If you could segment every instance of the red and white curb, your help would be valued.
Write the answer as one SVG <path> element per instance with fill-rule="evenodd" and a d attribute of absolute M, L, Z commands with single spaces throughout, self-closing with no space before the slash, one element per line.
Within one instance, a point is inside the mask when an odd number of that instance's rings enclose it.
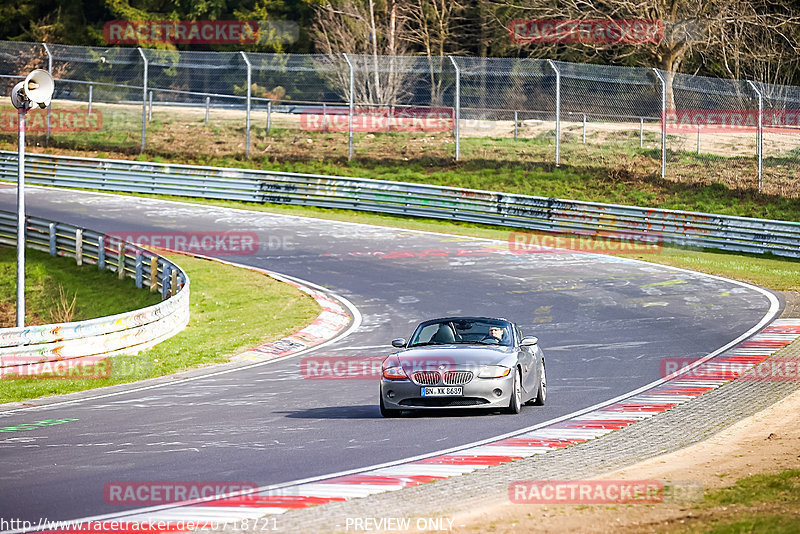
<path fill-rule="evenodd" d="M 257 492 L 189 503 L 172 504 L 83 520 L 94 528 L 72 529 L 80 532 L 125 531 L 124 525 L 159 525 L 147 530 L 168 532 L 185 529 L 187 524 L 199 528 L 216 528 L 287 511 L 391 491 L 464 474 L 588 441 L 669 410 L 714 389 L 761 364 L 776 352 L 800 337 L 800 319 L 778 319 L 755 335 L 727 350 L 700 360 L 693 365 L 620 399 L 531 429 L 462 448 L 379 466 L 276 486 L 260 488 Z M 691 370 L 703 364 L 702 378 L 694 378 Z M 106 528 L 112 520 L 122 527 L 114 529 Z M 734 364 L 737 373 L 730 372 Z"/>

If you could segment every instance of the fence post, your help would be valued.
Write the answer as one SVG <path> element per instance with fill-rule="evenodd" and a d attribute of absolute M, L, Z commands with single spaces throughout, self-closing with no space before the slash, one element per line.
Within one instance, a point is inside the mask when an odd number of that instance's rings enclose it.
<path fill-rule="evenodd" d="M 271 122 L 272 116 L 271 118 L 272 110 L 272 100 L 268 100 L 267 107 L 267 133 L 270 133 L 271 129 Z"/>
<path fill-rule="evenodd" d="M 88 97 L 88 112 L 90 115 L 92 111 L 93 93 L 93 85 L 89 83 L 88 92 L 89 90 Z"/>
<path fill-rule="evenodd" d="M 561 129 L 560 118 L 561 107 L 560 94 L 561 89 L 560 88 L 560 72 L 552 60 L 548 59 L 547 62 L 554 71 L 556 76 L 556 108 L 555 112 L 556 130 L 556 144 L 555 163 L 558 167 L 560 163 L 560 133 Z"/>
<path fill-rule="evenodd" d="M 586 144 L 586 131 L 587 123 L 586 114 L 583 114 L 583 122 L 582 126 L 583 126 L 582 136 L 582 140 L 583 144 Z"/>
<path fill-rule="evenodd" d="M 144 153 L 146 141 L 146 130 L 147 116 L 146 112 L 147 104 L 147 93 L 148 71 L 148 61 L 141 47 L 136 50 L 138 50 L 143 60 L 143 88 L 142 99 L 143 97 L 142 106 L 142 125 L 141 144 L 140 153 Z"/>
<path fill-rule="evenodd" d="M 327 113 L 326 101 L 322 103 L 323 108 L 323 112 L 322 123 L 321 131 L 324 132 L 326 131 Z"/>
<path fill-rule="evenodd" d="M 246 101 L 246 149 L 245 154 L 247 160 L 250 156 L 250 129 L 251 107 L 251 87 L 252 71 L 251 64 L 245 52 L 240 50 L 241 55 L 245 62 L 247 67 L 247 78 Z"/>
<path fill-rule="evenodd" d="M 75 232 L 75 243 L 76 251 L 75 249 L 76 259 L 76 265 L 81 266 L 83 262 L 83 231 L 81 228 L 77 228 Z"/>
<path fill-rule="evenodd" d="M 514 139 L 517 140 L 518 136 L 518 112 L 516 109 L 514 112 Z"/>
<path fill-rule="evenodd" d="M 697 154 L 699 155 L 701 151 L 701 129 L 699 124 L 698 123 L 697 130 Z"/>
<path fill-rule="evenodd" d="M 349 91 L 349 106 L 348 129 L 348 160 L 351 160 L 353 155 L 353 124 L 354 102 L 354 71 L 353 66 L 347 54 L 342 54 L 348 65 L 349 69 L 349 80 L 350 84 Z"/>
<path fill-rule="evenodd" d="M 206 102 L 205 111 L 205 125 L 207 128 L 209 124 L 210 106 L 210 96 L 207 96 L 206 99 L 205 104 Z"/>
<path fill-rule="evenodd" d="M 49 223 L 49 252 L 51 256 L 57 256 L 57 232 L 55 223 Z"/>
<path fill-rule="evenodd" d="M 666 90 L 666 82 L 659 70 L 653 67 L 652 70 L 654 72 L 660 83 L 662 92 L 661 105 L 661 175 L 662 179 L 666 177 L 666 107 L 667 103 Z"/>
<path fill-rule="evenodd" d="M 643 147 L 643 117 L 640 117 L 640 149 L 644 148 Z"/>
<path fill-rule="evenodd" d="M 153 98 L 153 92 L 151 89 L 148 93 L 148 116 L 147 121 L 150 122 L 152 121 Z"/>
<path fill-rule="evenodd" d="M 455 112 L 454 125 L 455 147 L 455 160 L 458 161 L 460 156 L 460 70 L 453 56 L 448 56 L 455 70 L 456 78 L 454 104 Z"/>
<path fill-rule="evenodd" d="M 48 104 L 47 108 L 46 129 L 46 141 L 45 145 L 48 147 L 51 130 L 51 112 L 52 104 Z M 49 48 L 47 43 L 42 43 L 44 49 L 47 54 L 48 58 L 48 72 L 52 77 L 52 55 Z"/>
<path fill-rule="evenodd" d="M 760 193 L 762 189 L 763 175 L 763 97 L 761 91 L 760 92 L 752 81 L 747 82 L 756 94 L 758 101 L 758 115 L 757 138 L 757 146 L 756 148 L 758 164 L 758 192 Z"/>

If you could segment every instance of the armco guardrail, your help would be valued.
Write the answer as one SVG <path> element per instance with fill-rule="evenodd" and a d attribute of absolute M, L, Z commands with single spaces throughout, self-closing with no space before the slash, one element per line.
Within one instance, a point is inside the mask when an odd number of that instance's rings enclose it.
<path fill-rule="evenodd" d="M 320 175 L 60 156 L 26 154 L 26 181 L 37 184 L 121 192 L 131 192 L 359 210 L 489 224 L 559 233 L 636 236 L 668 243 L 741 252 L 764 253 L 800 258 L 800 223 L 577 201 L 418 184 Z M 16 181 L 17 156 L 15 152 L 0 151 L 0 179 Z"/>
<path fill-rule="evenodd" d="M 25 376 L 39 374 L 30 369 L 47 362 L 60 362 L 85 358 L 97 360 L 116 354 L 138 352 L 174 335 L 185 327 L 189 319 L 189 278 L 181 268 L 163 257 L 129 243 L 100 233 L 66 224 L 28 216 L 26 226 L 26 243 L 28 247 L 56 255 L 74 257 L 78 264 L 93 264 L 99 268 L 116 272 L 120 278 L 127 276 L 135 279 L 137 287 L 159 292 L 164 300 L 156 305 L 125 313 L 90 320 L 66 323 L 0 329 L 0 378 L 9 375 Z M 16 213 L 0 212 L 0 244 L 16 245 Z"/>

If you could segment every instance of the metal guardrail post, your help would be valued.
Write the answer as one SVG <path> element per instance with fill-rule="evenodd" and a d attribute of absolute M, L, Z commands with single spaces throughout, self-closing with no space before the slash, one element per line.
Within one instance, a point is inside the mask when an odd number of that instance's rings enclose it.
<path fill-rule="evenodd" d="M 661 177 L 666 178 L 666 119 L 667 121 L 666 112 L 667 99 L 666 92 L 666 81 L 658 69 L 652 67 L 652 70 L 661 84 L 662 97 L 661 102 Z"/>
<path fill-rule="evenodd" d="M 455 160 L 458 161 L 460 156 L 460 81 L 461 73 L 457 63 L 453 56 L 448 56 L 455 70 L 456 75 L 455 86 L 454 108 L 455 108 L 454 126 L 455 148 Z"/>
<path fill-rule="evenodd" d="M 143 274 L 143 256 L 141 251 L 137 251 L 136 257 L 135 268 L 135 281 L 136 287 L 140 289 L 142 288 Z"/>
<path fill-rule="evenodd" d="M 561 104 L 561 79 L 560 72 L 552 60 L 548 59 L 547 62 L 554 71 L 556 76 L 556 104 L 555 115 L 556 129 L 555 133 L 556 141 L 555 163 L 558 167 L 560 163 L 560 138 L 561 126 L 560 122 Z"/>
<path fill-rule="evenodd" d="M 158 279 L 158 257 L 152 256 L 150 263 L 150 276 L 149 283 L 150 291 L 154 293 L 157 289 Z"/>
<path fill-rule="evenodd" d="M 81 228 L 77 228 L 75 232 L 75 245 L 76 265 L 80 267 L 83 263 L 83 231 Z"/>
<path fill-rule="evenodd" d="M 146 130 L 147 116 L 146 112 L 147 104 L 147 93 L 148 71 L 148 61 L 141 47 L 137 48 L 137 49 L 143 60 L 143 72 L 142 115 L 142 123 L 141 144 L 140 153 L 144 153 L 146 142 Z"/>
<path fill-rule="evenodd" d="M 244 51 L 240 51 L 241 55 L 245 62 L 247 69 L 247 78 L 246 101 L 246 133 L 245 148 L 246 146 L 245 155 L 246 159 L 249 159 L 250 155 L 250 131 L 251 109 L 251 97 L 252 67 L 248 57 Z"/>
<path fill-rule="evenodd" d="M 48 146 L 50 137 L 51 129 L 51 113 L 52 103 L 47 105 L 46 130 L 46 140 L 45 145 Z M 49 48 L 47 44 L 43 42 L 42 44 L 45 51 L 48 57 L 48 73 L 52 74 L 52 66 L 53 60 L 52 55 Z"/>
<path fill-rule="evenodd" d="M 169 265 L 164 265 L 162 275 L 162 284 L 161 293 L 162 299 L 166 299 L 169 293 L 169 282 L 172 269 Z"/>
<path fill-rule="evenodd" d="M 757 145 L 756 149 L 758 164 L 758 191 L 761 192 L 763 179 L 763 95 L 751 80 L 747 82 L 756 94 L 758 101 L 758 115 L 757 138 Z"/>
<path fill-rule="evenodd" d="M 349 106 L 348 129 L 348 160 L 351 160 L 353 156 L 353 124 L 354 102 L 354 68 L 347 54 L 342 54 L 348 65 L 349 69 L 349 81 L 350 85 L 349 90 Z"/>
<path fill-rule="evenodd" d="M 99 270 L 105 270 L 105 240 L 104 236 L 99 236 L 97 245 L 98 247 L 98 259 L 97 264 Z"/>
<path fill-rule="evenodd" d="M 125 244 L 121 241 L 117 246 L 117 273 L 119 279 L 123 279 L 125 274 Z"/>
<path fill-rule="evenodd" d="M 49 242 L 49 252 L 51 256 L 57 256 L 57 237 L 56 224 L 51 222 L 48 226 Z"/>

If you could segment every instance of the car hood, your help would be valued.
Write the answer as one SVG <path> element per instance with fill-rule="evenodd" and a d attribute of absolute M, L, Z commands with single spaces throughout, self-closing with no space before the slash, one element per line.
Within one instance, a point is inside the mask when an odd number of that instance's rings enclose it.
<path fill-rule="evenodd" d="M 513 347 L 499 346 L 452 345 L 443 345 L 439 346 L 429 346 L 407 349 L 394 354 L 389 358 L 396 359 L 404 369 L 436 369 L 443 365 L 447 368 L 477 368 L 487 365 L 509 365 L 516 359 L 516 352 Z"/>

